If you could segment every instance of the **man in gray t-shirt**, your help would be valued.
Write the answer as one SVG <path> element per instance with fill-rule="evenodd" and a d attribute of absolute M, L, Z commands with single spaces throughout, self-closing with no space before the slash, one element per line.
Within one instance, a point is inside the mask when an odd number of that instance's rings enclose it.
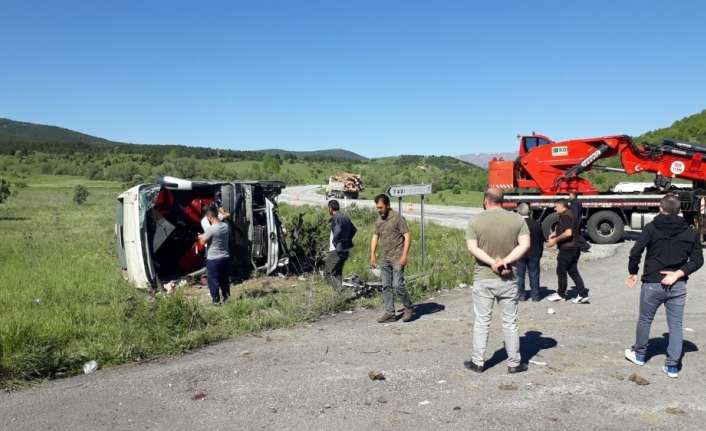
<path fill-rule="evenodd" d="M 218 305 L 222 296 L 224 302 L 230 297 L 230 286 L 231 258 L 229 249 L 230 233 L 230 228 L 227 222 L 219 221 L 218 212 L 215 208 L 209 208 L 206 213 L 210 226 L 206 228 L 204 233 L 198 236 L 198 239 L 201 244 L 207 244 L 207 269 L 208 285 L 213 304 Z"/>

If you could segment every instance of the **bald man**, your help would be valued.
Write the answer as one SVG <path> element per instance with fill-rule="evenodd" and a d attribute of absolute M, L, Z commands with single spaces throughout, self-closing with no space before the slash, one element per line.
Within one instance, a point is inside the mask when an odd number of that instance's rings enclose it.
<path fill-rule="evenodd" d="M 487 189 L 484 198 L 484 212 L 471 220 L 466 231 L 467 248 L 476 260 L 474 279 L 472 290 L 474 317 L 472 355 L 470 360 L 463 363 L 465 367 L 476 372 L 483 372 L 489 327 L 491 322 L 493 305 L 497 302 L 502 314 L 502 325 L 509 373 L 527 371 L 527 365 L 521 361 L 518 322 L 518 287 L 513 265 L 530 249 L 530 233 L 527 225 L 521 216 L 502 207 L 502 191 L 498 189 Z"/>

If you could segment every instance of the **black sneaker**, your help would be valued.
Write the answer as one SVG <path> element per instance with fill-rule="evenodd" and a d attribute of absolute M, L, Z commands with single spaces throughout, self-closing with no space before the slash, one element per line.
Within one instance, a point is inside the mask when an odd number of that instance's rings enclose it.
<path fill-rule="evenodd" d="M 526 299 L 528 299 L 524 292 L 523 292 L 518 295 L 518 300 L 523 302 L 528 300 Z"/>
<path fill-rule="evenodd" d="M 464 361 L 464 367 L 477 373 L 481 373 L 484 371 L 484 367 L 476 364 L 471 360 L 466 360 L 468 361 Z"/>
<path fill-rule="evenodd" d="M 528 370 L 528 368 L 527 364 L 523 363 L 520 364 L 520 365 L 513 367 L 508 367 L 508 373 L 512 374 L 524 372 Z"/>

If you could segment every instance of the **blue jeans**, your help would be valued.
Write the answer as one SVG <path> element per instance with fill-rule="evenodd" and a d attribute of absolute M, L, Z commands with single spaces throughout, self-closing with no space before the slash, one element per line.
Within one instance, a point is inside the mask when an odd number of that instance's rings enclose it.
<path fill-rule="evenodd" d="M 643 283 L 641 288 L 639 317 L 636 330 L 636 340 L 633 349 L 636 354 L 644 356 L 647 351 L 651 325 L 655 315 L 660 305 L 664 304 L 666 312 L 669 335 L 666 364 L 668 366 L 678 366 L 682 354 L 683 334 L 682 329 L 684 308 L 686 301 L 686 282 L 679 281 L 670 287 L 664 286 L 659 283 Z"/>
<path fill-rule="evenodd" d="M 516 262 L 516 273 L 519 298 L 525 296 L 525 273 L 528 272 L 530 288 L 530 296 L 534 299 L 539 299 L 540 293 L 540 256 L 532 257 L 524 257 Z"/>
<path fill-rule="evenodd" d="M 208 286 L 213 303 L 218 303 L 222 292 L 223 300 L 227 300 L 230 295 L 230 281 L 229 277 L 231 269 L 231 257 L 225 257 L 217 259 L 207 260 L 207 270 Z"/>
<path fill-rule="evenodd" d="M 413 305 L 411 298 L 405 286 L 404 273 L 404 268 L 400 265 L 398 260 L 392 261 L 384 259 L 381 262 L 382 292 L 385 310 L 389 313 L 395 314 L 394 297 L 394 293 L 398 294 L 405 308 L 411 308 Z"/>

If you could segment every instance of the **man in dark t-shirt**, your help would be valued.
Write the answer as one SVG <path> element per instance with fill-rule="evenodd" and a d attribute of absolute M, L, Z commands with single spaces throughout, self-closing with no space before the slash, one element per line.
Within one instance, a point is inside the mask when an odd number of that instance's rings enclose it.
<path fill-rule="evenodd" d="M 547 300 L 554 301 L 567 300 L 566 294 L 567 286 L 567 274 L 574 281 L 578 294 L 572 301 L 574 304 L 589 303 L 588 291 L 585 287 L 577 266 L 581 252 L 580 223 L 569 208 L 569 202 L 565 199 L 560 199 L 555 202 L 555 210 L 560 216 L 558 224 L 554 233 L 550 235 L 547 244 L 550 246 L 558 245 L 557 268 L 558 287 L 557 292 L 547 297 Z"/>

